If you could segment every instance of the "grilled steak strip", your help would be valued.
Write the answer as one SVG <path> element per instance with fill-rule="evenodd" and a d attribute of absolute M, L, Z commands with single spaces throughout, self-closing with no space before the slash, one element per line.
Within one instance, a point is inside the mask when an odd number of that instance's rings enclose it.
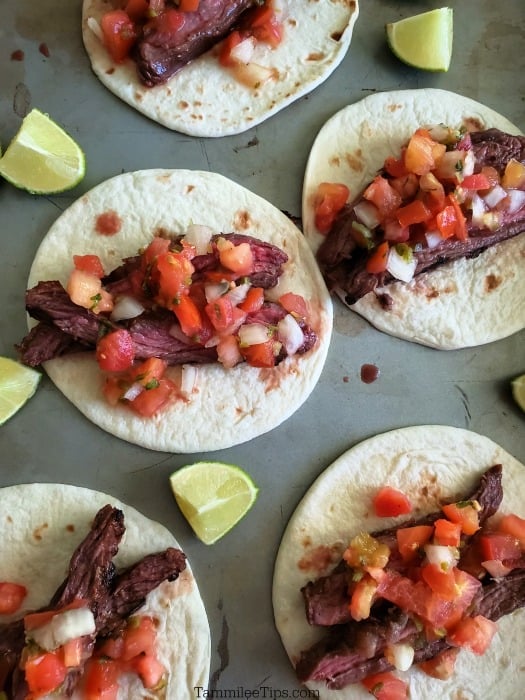
<path fill-rule="evenodd" d="M 189 62 L 201 55 L 226 36 L 243 13 L 249 8 L 258 4 L 257 0 L 201 0 L 197 11 L 184 14 L 184 20 L 179 28 L 168 32 L 154 20 L 145 24 L 142 35 L 133 49 L 133 57 L 136 62 L 140 81 L 147 86 L 154 86 L 165 82 Z M 168 5 L 174 5 L 171 1 Z"/>
<path fill-rule="evenodd" d="M 325 681 L 329 688 L 337 689 L 360 681 L 370 675 L 382 671 L 393 670 L 393 666 L 383 656 L 386 645 L 403 641 L 412 644 L 415 650 L 414 664 L 429 659 L 451 646 L 443 639 L 428 643 L 417 631 L 414 621 L 396 606 L 391 606 L 386 610 L 382 608 L 382 614 L 358 623 L 354 621 L 346 625 L 331 627 L 326 637 L 302 653 L 296 667 L 297 676 L 302 683 L 310 680 Z M 495 621 L 525 606 L 525 569 L 517 569 L 503 578 L 491 581 L 482 587 L 472 602 L 470 614 L 483 616 Z"/>
<path fill-rule="evenodd" d="M 328 286 L 332 290 L 341 290 L 345 295 L 345 301 L 350 305 L 368 293 L 396 281 L 388 272 L 373 274 L 366 271 L 367 251 L 357 245 L 351 234 L 352 224 L 356 219 L 352 206 L 346 204 L 339 214 L 329 234 L 324 240 L 318 251 L 317 256 Z M 449 239 L 432 248 L 423 248 L 414 250 L 414 255 L 417 261 L 415 275 L 434 268 L 439 265 L 463 257 L 475 257 L 484 250 L 502 241 L 512 238 L 525 230 L 525 206 L 511 215 L 505 213 L 498 230 L 494 231 L 484 228 L 475 227 L 469 219 L 467 223 L 468 237 L 465 241 Z M 495 129 L 490 129 L 485 131 L 472 133 L 461 142 L 473 151 L 475 162 L 475 171 L 479 172 L 483 166 L 488 165 L 496 168 L 501 175 L 508 161 L 513 158 L 525 163 L 525 137 L 510 135 Z"/>
<path fill-rule="evenodd" d="M 348 586 L 352 578 L 352 571 L 343 560 L 332 572 L 306 584 L 301 590 L 305 605 L 306 618 L 310 624 L 328 626 L 350 622 Z M 478 516 L 481 526 L 497 511 L 503 498 L 502 481 L 502 465 L 498 464 L 488 469 L 481 477 L 479 483 L 469 498 L 461 500 L 476 500 L 481 506 Z M 396 532 L 401 525 L 371 533 L 373 537 L 388 545 L 391 551 L 391 559 L 388 567 L 401 571 L 405 565 L 398 554 Z M 416 520 L 403 521 L 402 527 L 432 524 L 439 518 L 444 516 L 440 511 Z M 472 537 L 462 537 L 462 557 L 458 567 L 463 569 L 462 560 L 466 559 L 468 550 Z"/>

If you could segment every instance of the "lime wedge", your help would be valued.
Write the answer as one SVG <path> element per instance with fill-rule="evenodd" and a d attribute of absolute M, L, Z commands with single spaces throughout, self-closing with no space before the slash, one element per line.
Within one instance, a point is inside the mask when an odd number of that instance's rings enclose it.
<path fill-rule="evenodd" d="M 525 412 L 525 374 L 523 374 L 511 381 L 512 394 L 514 399 L 520 408 Z"/>
<path fill-rule="evenodd" d="M 170 484 L 178 506 L 197 536 L 206 544 L 212 544 L 223 536 L 247 513 L 257 498 L 258 488 L 249 475 L 238 466 L 217 462 L 199 462 L 181 468 L 170 476 Z"/>
<path fill-rule="evenodd" d="M 0 357 L 0 426 L 4 423 L 22 407 L 26 402 L 35 392 L 41 377 L 40 373 L 13 360 L 5 357 Z"/>
<path fill-rule="evenodd" d="M 397 22 L 386 24 L 386 32 L 388 44 L 393 52 L 400 60 L 409 65 L 421 69 L 431 71 L 447 71 L 450 65 L 453 40 L 453 8 L 444 7 L 402 19 Z"/>
<path fill-rule="evenodd" d="M 83 152 L 75 141 L 59 126 L 39 110 L 33 109 L 24 119 L 18 132 L 0 159 L 0 175 L 17 187 L 35 194 L 49 194 L 61 192 L 70 189 L 80 182 L 85 174 L 85 157 Z"/>

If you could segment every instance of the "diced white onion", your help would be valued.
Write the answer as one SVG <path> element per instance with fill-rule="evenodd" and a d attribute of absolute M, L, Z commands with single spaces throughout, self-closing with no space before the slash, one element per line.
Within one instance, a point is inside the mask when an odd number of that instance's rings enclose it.
<path fill-rule="evenodd" d="M 478 226 L 483 226 L 483 217 L 486 211 L 486 207 L 485 203 L 481 197 L 475 191 L 471 197 L 472 219 L 473 225 Z"/>
<path fill-rule="evenodd" d="M 196 385 L 197 381 L 197 369 L 194 365 L 188 364 L 184 364 L 181 368 L 181 389 L 182 393 L 188 396 L 192 393 Z"/>
<path fill-rule="evenodd" d="M 304 337 L 303 332 L 297 321 L 292 314 L 287 314 L 284 318 L 279 321 L 277 325 L 277 330 L 280 341 L 282 342 L 288 356 L 294 355 L 304 342 Z"/>
<path fill-rule="evenodd" d="M 492 209 L 501 201 L 508 195 L 505 189 L 499 185 L 495 185 L 490 189 L 488 193 L 484 195 L 483 199 L 487 206 Z"/>
<path fill-rule="evenodd" d="M 209 284 L 205 285 L 205 294 L 207 302 L 210 303 L 214 301 L 225 294 L 229 290 L 230 286 L 228 281 L 222 281 L 224 282 Z"/>
<path fill-rule="evenodd" d="M 192 342 L 191 338 L 186 335 L 182 330 L 179 324 L 175 323 L 170 327 L 168 332 L 171 336 L 180 341 L 186 344 L 191 344 Z"/>
<path fill-rule="evenodd" d="M 472 150 L 468 150 L 465 154 L 463 165 L 462 174 L 464 176 L 472 175 L 474 173 L 475 165 L 475 158 L 474 154 Z"/>
<path fill-rule="evenodd" d="M 358 220 L 370 229 L 372 229 L 378 226 L 380 222 L 379 212 L 377 208 L 373 203 L 363 199 L 354 206 L 354 212 Z"/>
<path fill-rule="evenodd" d="M 396 669 L 403 672 L 408 670 L 412 665 L 414 657 L 414 648 L 408 644 L 402 643 L 389 645 L 385 651 L 385 657 Z"/>
<path fill-rule="evenodd" d="M 256 41 L 254 37 L 247 37 L 230 50 L 230 57 L 235 61 L 244 64 L 248 64 L 253 56 L 256 44 Z"/>
<path fill-rule="evenodd" d="M 408 260 L 398 253 L 395 246 L 392 246 L 389 251 L 388 255 L 386 268 L 392 276 L 404 282 L 408 282 L 411 281 L 414 275 L 417 264 L 416 258 L 412 255 L 410 259 Z"/>
<path fill-rule="evenodd" d="M 456 547 L 441 545 L 425 544 L 424 549 L 425 553 L 429 562 L 430 563 L 436 565 L 444 571 L 446 571 L 455 566 L 457 562 L 459 553 Z"/>
<path fill-rule="evenodd" d="M 128 319 L 135 318 L 143 313 L 144 307 L 137 299 L 131 296 L 126 295 L 117 298 L 110 316 L 111 320 L 116 322 Z"/>
<path fill-rule="evenodd" d="M 123 399 L 131 401 L 137 397 L 141 393 L 145 390 L 144 386 L 139 382 L 133 382 L 123 395 Z"/>
<path fill-rule="evenodd" d="M 243 301 L 246 297 L 251 285 L 250 283 L 243 283 L 233 288 L 228 291 L 227 295 L 231 302 L 233 306 L 236 306 Z"/>
<path fill-rule="evenodd" d="M 35 628 L 30 631 L 30 637 L 43 649 L 47 651 L 51 651 L 65 644 L 69 641 L 86 635 L 93 634 L 96 630 L 95 620 L 92 611 L 87 607 L 82 607 L 69 610 L 55 614 L 50 621 L 45 624 Z"/>
<path fill-rule="evenodd" d="M 439 230 L 434 230 L 425 232 L 425 236 L 427 243 L 428 249 L 432 249 L 436 247 L 441 243 L 442 243 L 444 239 Z"/>
<path fill-rule="evenodd" d="M 187 242 L 195 247 L 197 255 L 202 255 L 207 253 L 209 249 L 209 245 L 214 232 L 210 227 L 204 225 L 192 224 L 186 230 L 184 238 Z"/>
<path fill-rule="evenodd" d="M 525 191 L 521 190 L 513 189 L 508 189 L 507 192 L 509 202 L 508 203 L 507 210 L 509 214 L 513 214 L 520 210 L 525 204 Z"/>
<path fill-rule="evenodd" d="M 87 25 L 94 35 L 103 43 L 104 41 L 103 33 L 99 23 L 95 18 L 90 16 L 87 20 Z"/>
<path fill-rule="evenodd" d="M 242 346 L 247 346 L 259 344 L 266 342 L 268 339 L 268 329 L 266 325 L 258 323 L 249 323 L 241 326 L 238 333 L 239 339 Z"/>
<path fill-rule="evenodd" d="M 451 128 L 444 124 L 431 124 L 423 127 L 430 133 L 432 139 L 440 143 L 449 143 L 453 139 L 454 133 Z"/>
<path fill-rule="evenodd" d="M 266 67 L 256 63 L 251 62 L 247 64 L 239 63 L 234 66 L 234 70 L 235 78 L 241 83 L 250 88 L 255 89 L 272 79 L 278 77 L 278 73 L 275 69 Z"/>
<path fill-rule="evenodd" d="M 506 576 L 512 569 L 504 565 L 502 561 L 498 560 L 488 560 L 480 563 L 493 578 L 498 578 Z"/>

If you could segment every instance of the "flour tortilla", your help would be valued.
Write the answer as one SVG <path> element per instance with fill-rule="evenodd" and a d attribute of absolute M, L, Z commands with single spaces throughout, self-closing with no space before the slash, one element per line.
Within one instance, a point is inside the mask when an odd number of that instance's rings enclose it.
<path fill-rule="evenodd" d="M 57 358 L 45 363 L 45 370 L 56 385 L 75 406 L 99 427 L 125 440 L 154 450 L 182 453 L 202 452 L 226 448 L 249 440 L 278 426 L 301 406 L 316 385 L 325 361 L 332 331 L 332 310 L 330 298 L 313 256 L 302 235 L 289 218 L 272 205 L 250 191 L 215 173 L 184 170 L 144 170 L 118 176 L 99 185 L 81 197 L 59 217 L 41 243 L 30 271 L 28 287 L 33 287 L 37 282 L 58 279 L 64 286 L 72 269 L 72 255 L 98 254 L 107 273 L 118 266 L 123 258 L 137 254 L 138 250 L 149 243 L 156 232 L 183 234 L 190 223 L 207 225 L 216 231 L 248 234 L 279 246 L 290 256 L 278 285 L 273 291 L 275 298 L 290 290 L 303 296 L 310 304 L 312 326 L 318 335 L 318 344 L 307 353 L 288 358 L 273 369 L 252 368 L 245 363 L 225 370 L 219 363 L 197 366 L 195 386 L 189 401 L 178 401 L 151 418 L 143 419 L 123 406 L 111 407 L 102 395 L 102 377 L 93 353 L 81 353 Z M 96 216 L 114 210 L 122 220 L 121 230 L 113 236 L 99 235 L 95 229 Z M 168 376 L 176 374 L 177 369 L 168 368 Z"/>
<path fill-rule="evenodd" d="M 324 0 L 318 3 L 307 0 L 279 0 L 280 16 L 284 25 L 284 39 L 278 47 L 273 49 L 261 44 L 257 47 L 252 61 L 277 71 L 278 77 L 268 81 L 256 90 L 242 85 L 228 70 L 220 66 L 217 59 L 217 49 L 212 49 L 186 66 L 163 85 L 150 88 L 143 86 L 138 78 L 135 64 L 131 58 L 120 64 L 114 63 L 100 40 L 87 23 L 90 17 L 98 21 L 104 13 L 113 8 L 112 0 L 84 0 L 82 19 L 83 40 L 95 74 L 110 91 L 143 114 L 166 127 L 192 136 L 217 137 L 240 133 L 260 123 L 312 90 L 327 79 L 343 59 L 350 45 L 353 27 L 358 16 L 358 0 Z"/>
<path fill-rule="evenodd" d="M 419 275 L 409 283 L 396 282 L 385 287 L 394 302 L 392 310 L 384 309 L 373 291 L 349 307 L 380 330 L 401 338 L 439 349 L 454 349 L 484 344 L 509 336 L 525 327 L 525 233 L 492 247 L 474 259 L 463 259 L 440 266 L 437 270 Z M 387 155 L 397 155 L 417 127 L 441 123 L 454 127 L 467 126 L 478 129 L 495 127 L 512 134 L 520 134 L 519 129 L 504 117 L 487 107 L 466 97 L 437 88 L 377 93 L 345 108 L 336 114 L 324 125 L 313 144 L 305 172 L 303 194 L 303 223 L 305 235 L 315 252 L 323 239 L 315 227 L 313 205 L 317 188 L 320 182 L 343 182 L 350 188 L 351 198 L 357 198 L 381 168 Z M 344 302 L 344 292 L 335 290 Z"/>
<path fill-rule="evenodd" d="M 308 582 L 332 570 L 350 541 L 359 532 L 381 530 L 402 522 L 403 518 L 378 518 L 372 512 L 371 501 L 378 488 L 387 484 L 406 493 L 414 507 L 416 517 L 439 509 L 440 499 L 453 501 L 472 492 L 482 473 L 495 464 L 503 464 L 503 499 L 500 512 L 512 512 L 525 518 L 525 506 L 522 495 L 525 487 L 525 467 L 490 439 L 463 429 L 433 425 L 397 429 L 366 440 L 347 451 L 319 476 L 298 505 L 287 526 L 276 559 L 273 586 L 273 601 L 275 622 L 287 654 L 294 666 L 300 654 L 323 635 L 322 631 L 307 624 L 300 589 Z M 498 621 L 498 631 L 485 655 L 480 658 L 463 649 L 458 656 L 455 675 L 447 681 L 434 680 L 417 669 L 399 675 L 409 682 L 409 697 L 416 699 L 431 698 L 478 700 L 500 697 L 509 700 L 521 698 L 525 672 L 525 659 L 522 642 L 525 634 L 525 611 L 521 610 Z M 311 682 L 308 687 L 318 690 L 321 700 L 365 700 L 371 696 L 358 684 L 339 690 L 328 690 L 323 684 Z M 331 553 L 333 559 L 322 569 L 307 565 L 316 559 L 316 553 Z"/>
<path fill-rule="evenodd" d="M 125 533 L 114 561 L 118 569 L 134 564 L 147 554 L 158 552 L 170 547 L 180 547 L 173 535 L 162 525 L 149 519 L 131 507 L 106 494 L 84 488 L 60 484 L 30 483 L 0 489 L 0 510 L 2 514 L 2 536 L 0 544 L 0 579 L 24 584 L 29 590 L 22 609 L 10 616 L 1 616 L 1 623 L 20 618 L 23 614 L 48 604 L 52 596 L 67 574 L 70 559 L 75 549 L 87 535 L 97 511 L 108 503 L 124 512 Z M 159 659 L 169 670 L 168 685 L 163 700 L 193 700 L 195 686 L 206 686 L 210 665 L 210 631 L 205 609 L 189 562 L 176 581 L 163 583 L 148 595 L 146 602 L 137 614 L 153 615 L 159 620 L 158 647 Z M 143 697 L 161 697 L 144 691 L 138 681 L 131 683 L 129 677 L 127 687 L 121 687 L 118 700 L 138 700 Z"/>

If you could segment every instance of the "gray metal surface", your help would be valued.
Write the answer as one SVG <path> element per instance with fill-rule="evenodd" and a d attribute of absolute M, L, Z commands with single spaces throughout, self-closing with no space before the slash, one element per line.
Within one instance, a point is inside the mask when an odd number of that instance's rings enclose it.
<path fill-rule="evenodd" d="M 409 425 L 435 423 L 464 427 L 485 434 L 525 463 L 524 418 L 510 396 L 509 379 L 525 371 L 524 332 L 484 347 L 443 353 L 383 335 L 335 302 L 335 328 L 326 366 L 317 388 L 303 408 L 276 430 L 246 444 L 217 453 L 184 456 L 152 452 L 126 443 L 101 431 L 74 409 L 45 377 L 34 399 L 0 429 L 0 486 L 31 481 L 72 483 L 108 492 L 164 523 L 178 537 L 194 568 L 208 612 L 212 634 L 211 689 L 231 693 L 215 697 L 246 697 L 259 688 L 260 697 L 286 697 L 299 689 L 274 627 L 271 603 L 272 566 L 283 528 L 301 496 L 316 476 L 349 446 L 378 432 Z M 407 68 L 391 55 L 384 40 L 384 23 L 438 6 L 438 2 L 363 0 L 348 57 L 325 84 L 266 123 L 242 135 L 212 140 L 196 139 L 168 131 L 138 114 L 107 91 L 92 74 L 80 35 L 81 0 L 62 1 L 0 0 L 0 140 L 5 145 L 17 130 L 22 116 L 33 106 L 47 112 L 73 135 L 87 154 L 87 177 L 75 190 L 59 196 L 35 197 L 0 182 L 1 315 L 0 320 L 0 355 L 14 356 L 13 346 L 26 331 L 23 299 L 28 271 L 38 244 L 58 214 L 87 189 L 120 172 L 152 167 L 192 168 L 219 171 L 293 214 L 299 216 L 302 177 L 309 149 L 319 128 L 335 111 L 375 91 L 435 86 L 461 93 L 500 111 L 525 131 L 525 7 L 522 0 L 450 2 L 456 15 L 453 62 L 447 74 L 431 74 Z M 174 469 L 203 457 L 236 463 L 248 470 L 260 487 L 260 498 L 245 520 L 212 548 L 201 544 L 192 534 L 173 501 L 166 478 Z M 360 367 L 371 362 L 380 369 L 380 377 L 371 385 L 360 381 Z M 14 50 L 24 51 L 24 61 L 10 60 Z M 38 48 L 44 42 L 50 51 L 47 58 Z"/>

